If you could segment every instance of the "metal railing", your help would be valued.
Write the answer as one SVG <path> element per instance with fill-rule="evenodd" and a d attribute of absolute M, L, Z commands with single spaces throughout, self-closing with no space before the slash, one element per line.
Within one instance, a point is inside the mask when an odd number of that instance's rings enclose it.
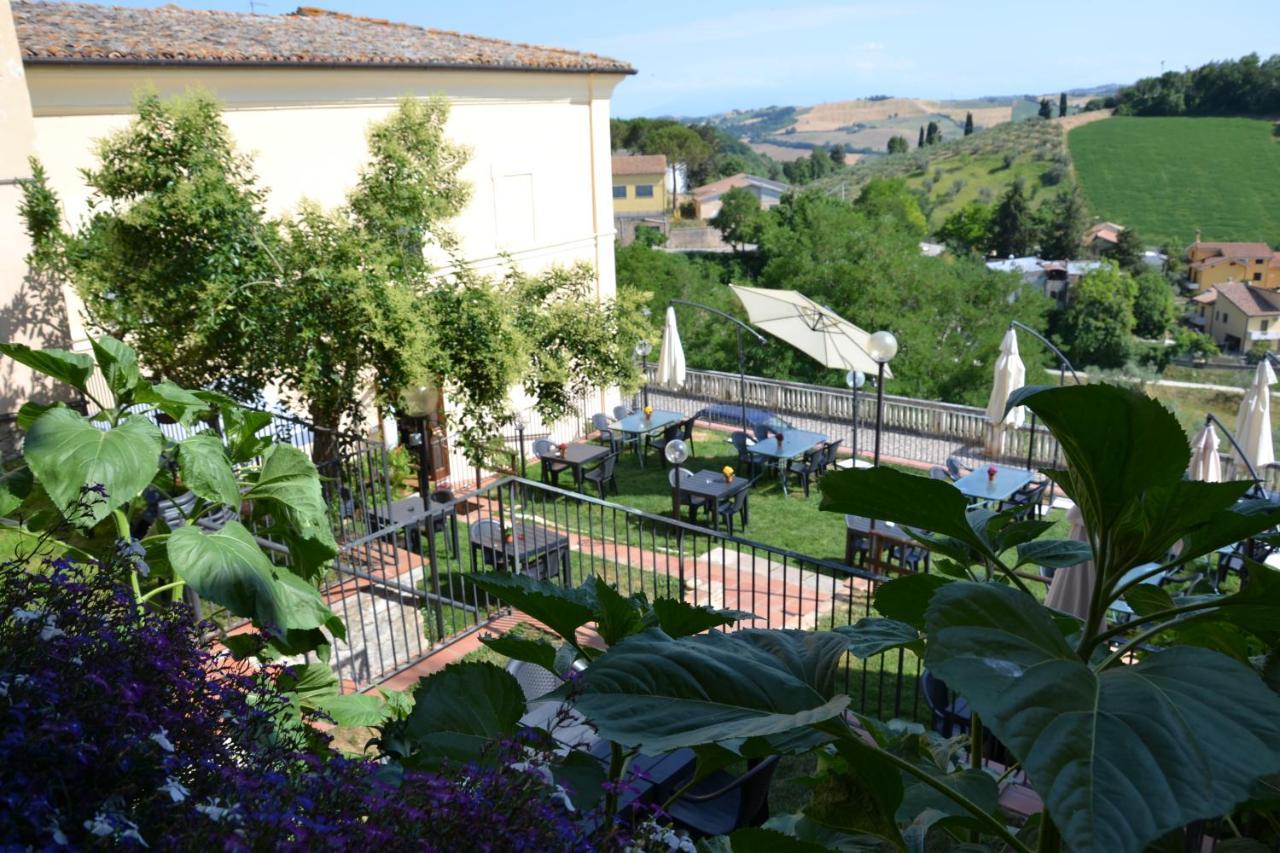
<path fill-rule="evenodd" d="M 737 627 L 820 630 L 853 623 L 872 614 L 872 597 L 886 577 L 866 569 L 812 557 L 516 477 L 506 477 L 455 500 L 452 511 L 422 513 L 343 545 L 325 593 L 332 607 L 346 622 L 348 641 L 335 647 L 334 664 L 345 690 L 362 690 L 410 667 L 455 642 L 489 626 L 494 618 L 513 615 L 469 581 L 473 573 L 500 567 L 575 585 L 594 575 L 628 595 L 643 593 L 648 597 L 680 597 L 692 604 L 742 610 L 756 615 Z M 842 689 L 852 695 L 854 708 L 883 717 L 921 717 L 924 707 L 919 688 L 920 663 L 911 653 L 893 652 L 869 662 L 847 657 L 841 668 Z M 496 531 L 511 531 L 511 540 L 499 546 L 482 532 L 489 522 Z M 451 548 L 455 524 L 459 549 Z"/>
<path fill-rule="evenodd" d="M 989 423 L 982 408 L 917 399 L 885 394 L 882 430 L 882 453 L 886 457 L 929 465 L 943 465 L 951 455 L 970 467 L 994 461 L 1026 466 L 1033 432 L 1027 426 L 1008 431 L 1002 455 L 992 458 L 984 447 Z M 799 427 L 828 434 L 832 438 L 845 438 L 845 448 L 851 446 L 854 419 L 853 394 L 845 389 L 748 376 L 745 383 L 746 405 L 784 417 Z M 685 386 L 676 391 L 655 386 L 656 368 L 648 364 L 648 396 L 652 405 L 693 414 L 710 404 L 739 403 L 738 375 L 713 371 L 687 370 Z M 858 395 L 856 446 L 868 456 L 873 442 L 875 426 L 875 394 L 864 391 Z M 1035 430 L 1035 465 L 1052 465 L 1059 458 L 1057 441 L 1040 425 Z"/>

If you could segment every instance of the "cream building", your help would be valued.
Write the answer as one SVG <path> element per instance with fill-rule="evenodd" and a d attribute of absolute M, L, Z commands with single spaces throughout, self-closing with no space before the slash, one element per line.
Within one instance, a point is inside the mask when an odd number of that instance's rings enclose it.
<path fill-rule="evenodd" d="M 474 190 L 470 204 L 452 223 L 466 259 L 480 271 L 498 271 L 507 256 L 528 272 L 588 260 L 596 270 L 596 297 L 608 300 L 615 292 L 609 122 L 611 93 L 634 70 L 624 63 L 592 54 L 514 43 L 308 9 L 285 15 L 255 15 L 166 8 L 130 9 L 75 3 L 0 2 L 0 99 L 5 129 L 0 145 L 0 298 L 8 306 L 31 289 L 20 259 L 25 252 L 13 179 L 27 175 L 26 156 L 33 151 L 45 166 L 71 223 L 85 215 L 88 192 L 79 171 L 93 163 L 93 141 L 129 123 L 135 92 L 148 87 L 167 97 L 202 87 L 224 104 L 224 118 L 240 151 L 251 153 L 272 214 L 289 210 L 305 197 L 327 205 L 340 204 L 367 158 L 365 134 L 370 123 L 386 116 L 400 97 L 444 94 L 452 104 L 448 136 L 472 150 L 463 174 Z M 29 378 L 11 374 L 4 378 L 0 412 L 10 411 L 33 393 Z M 63 311 L 73 344 L 84 340 L 79 303 L 69 297 Z M 35 334 L 11 322 L 0 306 L 0 340 Z"/>

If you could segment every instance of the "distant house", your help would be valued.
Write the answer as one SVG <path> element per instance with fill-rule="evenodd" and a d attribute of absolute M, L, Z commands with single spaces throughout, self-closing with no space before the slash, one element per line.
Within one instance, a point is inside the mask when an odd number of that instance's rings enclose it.
<path fill-rule="evenodd" d="M 1124 226 L 1109 222 L 1099 222 L 1087 229 L 1082 238 L 1082 245 L 1088 248 L 1096 248 L 1100 249 L 1107 246 L 1115 246 L 1119 240 L 1119 234 L 1124 230 Z"/>
<path fill-rule="evenodd" d="M 1280 252 L 1274 252 L 1268 244 L 1259 242 L 1201 242 L 1197 234 L 1197 240 L 1187 248 L 1187 277 L 1193 289 L 1202 292 L 1218 284 L 1228 282 L 1244 282 L 1272 290 L 1280 289 Z"/>
<path fill-rule="evenodd" d="M 1087 260 L 1048 261 L 1032 256 L 1031 257 L 1011 258 L 987 262 L 988 269 L 999 272 L 1011 272 L 1020 275 L 1026 283 L 1034 287 L 1044 295 L 1064 303 L 1071 286 L 1087 273 L 1102 266 L 1102 262 Z"/>
<path fill-rule="evenodd" d="M 920 241 L 919 246 L 921 255 L 927 257 L 938 257 L 942 255 L 946 252 L 946 246 L 942 244 L 924 241 Z"/>
<path fill-rule="evenodd" d="M 667 161 L 664 154 L 651 155 L 613 155 L 612 160 L 613 185 L 612 190 L 614 215 L 618 218 L 648 217 L 662 214 L 669 208 L 666 187 Z"/>
<path fill-rule="evenodd" d="M 1230 281 L 1216 285 L 1192 298 L 1195 307 L 1189 319 L 1192 324 L 1211 337 L 1225 353 L 1246 351 L 1261 341 L 1274 351 L 1280 341 L 1280 295 L 1274 291 L 1237 281 Z"/>
<path fill-rule="evenodd" d="M 732 188 L 743 188 L 753 193 L 760 201 L 762 210 L 777 206 L 783 194 L 791 190 L 791 185 L 743 173 L 738 174 L 692 189 L 696 217 L 705 220 L 713 218 L 720 209 L 722 196 Z"/>

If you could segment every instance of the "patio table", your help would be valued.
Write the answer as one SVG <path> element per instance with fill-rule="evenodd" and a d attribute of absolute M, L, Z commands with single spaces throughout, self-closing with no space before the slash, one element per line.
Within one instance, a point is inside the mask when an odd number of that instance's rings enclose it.
<path fill-rule="evenodd" d="M 682 480 L 680 488 L 683 493 L 707 499 L 712 529 L 718 529 L 718 514 L 716 510 L 717 504 L 741 491 L 749 488 L 751 482 L 749 478 L 735 476 L 732 482 L 727 482 L 723 472 L 708 470 L 701 470 Z"/>
<path fill-rule="evenodd" d="M 449 541 L 454 555 L 459 554 L 459 546 L 456 501 L 440 502 L 429 498 L 428 507 L 424 512 L 422 497 L 415 495 L 394 501 L 388 505 L 377 507 L 371 514 L 372 520 L 377 529 L 390 528 L 419 518 L 419 525 L 407 532 L 409 548 L 421 553 L 421 532 L 428 526 L 442 530 L 445 522 L 449 524 Z"/>
<path fill-rule="evenodd" d="M 611 448 L 600 445 L 573 443 L 567 445 L 563 453 L 557 449 L 554 453 L 545 455 L 538 454 L 539 461 L 558 463 L 566 465 L 573 471 L 577 491 L 582 491 L 583 475 L 586 470 L 594 464 L 598 464 L 611 452 Z"/>
<path fill-rule="evenodd" d="M 800 430 L 789 430 L 782 433 L 783 440 L 780 444 L 773 435 L 759 440 L 748 448 L 748 452 L 752 457 L 759 456 L 776 459 L 783 494 L 788 495 L 786 462 L 792 459 L 798 458 L 828 441 L 828 437 L 824 434 Z"/>
<path fill-rule="evenodd" d="M 643 449 L 641 439 L 645 436 L 658 433 L 670 426 L 687 420 L 689 416 L 682 413 L 663 410 L 654 410 L 648 419 L 643 412 L 634 413 L 612 423 L 610 429 L 635 436 L 636 453 L 641 468 L 644 467 Z"/>
<path fill-rule="evenodd" d="M 954 481 L 953 485 L 968 497 L 974 500 L 1001 503 L 1007 502 L 1012 496 L 1035 478 L 1035 472 L 997 465 L 995 477 L 989 479 L 986 467 L 977 469 Z"/>
<path fill-rule="evenodd" d="M 904 567 L 882 559 L 881 555 L 886 551 L 896 547 L 903 549 L 904 556 L 907 547 L 921 547 L 903 527 L 892 522 L 872 519 L 857 515 L 845 514 L 846 542 L 845 563 L 853 566 L 856 541 L 859 537 L 869 539 L 868 560 L 873 570 L 884 574 L 904 571 Z"/>
<path fill-rule="evenodd" d="M 474 572 L 477 567 L 479 554 L 486 566 L 503 571 L 523 571 L 540 579 L 551 577 L 553 564 L 557 562 L 563 582 L 567 585 L 571 584 L 570 563 L 570 543 L 568 537 L 538 525 L 523 522 L 512 525 L 512 541 L 506 542 L 501 534 L 486 528 L 471 536 L 471 565 Z"/>

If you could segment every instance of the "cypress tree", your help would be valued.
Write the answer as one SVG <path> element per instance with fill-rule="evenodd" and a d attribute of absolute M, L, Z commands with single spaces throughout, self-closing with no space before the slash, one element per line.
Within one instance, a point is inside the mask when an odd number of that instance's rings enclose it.
<path fill-rule="evenodd" d="M 1068 104 L 1067 93 L 1062 92 L 1059 99 L 1058 116 L 1063 117 L 1067 115 Z"/>
<path fill-rule="evenodd" d="M 923 125 L 920 128 L 918 143 L 918 148 L 922 148 L 925 143 L 925 129 Z"/>
<path fill-rule="evenodd" d="M 925 144 L 929 145 L 933 145 L 940 141 L 940 129 L 935 121 L 930 121 L 927 127 L 927 131 L 925 135 Z"/>
<path fill-rule="evenodd" d="M 964 128 L 964 137 L 972 134 L 974 130 L 974 126 L 972 112 L 967 112 Z"/>

